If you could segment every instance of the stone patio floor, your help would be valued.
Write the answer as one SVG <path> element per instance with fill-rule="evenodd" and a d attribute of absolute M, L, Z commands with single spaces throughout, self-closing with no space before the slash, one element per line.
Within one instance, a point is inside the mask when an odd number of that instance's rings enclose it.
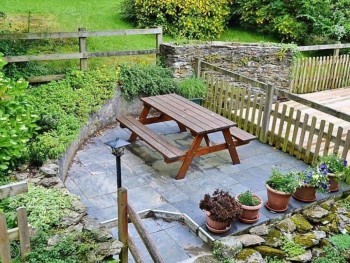
<path fill-rule="evenodd" d="M 255 141 L 237 148 L 241 163 L 237 165 L 232 165 L 228 151 L 222 151 L 202 156 L 194 160 L 185 178 L 181 180 L 174 180 L 182 162 L 166 164 L 160 154 L 140 141 L 136 142 L 129 146 L 122 158 L 122 184 L 128 191 L 128 200 L 137 211 L 148 209 L 158 209 L 167 211 L 184 213 L 191 217 L 196 223 L 205 228 L 205 220 L 204 213 L 198 207 L 199 202 L 206 193 L 211 193 L 217 188 L 225 190 L 234 195 L 249 190 L 261 196 L 265 202 L 267 198 L 265 186 L 265 182 L 274 167 L 284 170 L 303 170 L 308 166 L 301 161 L 268 145 Z M 116 176 L 115 159 L 110 150 L 104 143 L 118 137 L 127 141 L 130 134 L 128 130 L 122 129 L 118 126 L 113 126 L 92 137 L 77 153 L 68 174 L 65 184 L 70 192 L 79 196 L 81 200 L 88 208 L 88 214 L 101 222 L 117 217 L 116 192 L 117 181 Z M 164 258 L 168 263 L 185 261 L 197 255 L 210 252 L 209 248 L 185 226 L 178 222 L 168 222 L 158 219 L 144 219 L 145 226 L 150 233 Z M 173 142 L 182 149 L 187 149 L 192 141 L 190 132 L 180 133 L 176 124 L 172 121 L 149 125 L 151 129 L 161 134 L 165 134 L 169 141 Z M 145 258 L 146 262 L 152 262 L 133 225 L 129 224 L 129 230 Z M 258 224 L 282 215 L 270 212 L 263 206 Z M 251 226 L 236 221 L 227 235 L 243 230 Z M 288 212 L 305 205 L 292 197 Z M 209 136 L 212 142 L 223 142 L 221 134 L 216 133 Z M 326 198 L 329 194 L 317 194 L 318 199 Z M 111 232 L 117 238 L 116 227 Z M 210 234 L 216 239 L 222 236 Z"/>

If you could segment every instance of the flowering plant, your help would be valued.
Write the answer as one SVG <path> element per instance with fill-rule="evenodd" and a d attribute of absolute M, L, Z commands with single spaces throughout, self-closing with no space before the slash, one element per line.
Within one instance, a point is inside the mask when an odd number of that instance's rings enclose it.
<path fill-rule="evenodd" d="M 319 169 L 325 173 L 332 173 L 336 175 L 337 177 L 341 177 L 346 169 L 347 163 L 347 161 L 334 154 L 333 155 L 329 155 L 320 157 L 319 159 L 319 163 L 318 165 Z"/>
<path fill-rule="evenodd" d="M 329 184 L 329 179 L 326 172 L 323 170 L 319 169 L 319 167 L 311 168 L 311 167 L 307 169 L 299 173 L 298 172 L 299 183 L 299 187 L 306 186 L 310 186 L 315 187 L 316 190 L 322 192 L 327 192 L 327 191 Z"/>

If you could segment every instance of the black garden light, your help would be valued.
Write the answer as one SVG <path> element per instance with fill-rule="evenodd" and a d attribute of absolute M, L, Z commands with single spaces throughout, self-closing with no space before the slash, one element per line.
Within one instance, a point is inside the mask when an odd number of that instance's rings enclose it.
<path fill-rule="evenodd" d="M 117 188 L 121 188 L 121 157 L 124 153 L 125 147 L 129 145 L 130 143 L 117 137 L 115 140 L 109 141 L 105 143 L 108 146 L 112 149 L 112 153 L 115 157 L 116 155 L 116 163 L 117 181 Z"/>

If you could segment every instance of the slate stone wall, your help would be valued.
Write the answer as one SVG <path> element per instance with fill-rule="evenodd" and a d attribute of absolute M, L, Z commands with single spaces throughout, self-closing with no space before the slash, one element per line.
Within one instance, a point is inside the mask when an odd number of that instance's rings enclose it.
<path fill-rule="evenodd" d="M 285 88 L 289 87 L 290 83 L 290 74 L 292 59 L 292 54 L 291 50 L 284 47 L 273 45 L 232 43 L 224 42 L 212 42 L 207 44 L 195 45 L 187 45 L 179 46 L 172 44 L 161 44 L 160 49 L 161 53 L 160 58 L 164 65 L 173 69 L 175 78 L 185 78 L 194 75 L 194 57 L 198 57 L 205 61 L 257 80 L 267 83 L 276 85 Z"/>

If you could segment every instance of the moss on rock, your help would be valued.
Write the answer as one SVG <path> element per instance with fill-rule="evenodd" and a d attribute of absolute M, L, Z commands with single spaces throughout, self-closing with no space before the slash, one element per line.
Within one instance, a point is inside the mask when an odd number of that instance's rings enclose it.
<path fill-rule="evenodd" d="M 255 247 L 255 250 L 259 252 L 262 256 L 274 257 L 281 258 L 285 258 L 286 254 L 284 251 L 274 248 L 267 246 L 261 245 L 263 246 L 259 246 Z"/>
<path fill-rule="evenodd" d="M 257 253 L 257 251 L 253 249 L 249 248 L 244 248 L 246 249 L 242 249 L 236 256 L 235 259 L 240 260 L 247 260 L 248 258 L 256 253 Z"/>
<path fill-rule="evenodd" d="M 295 235 L 293 239 L 295 243 L 300 245 L 304 247 L 311 247 L 319 243 L 319 241 L 316 236 L 316 235 L 312 233 L 308 233 L 306 234 L 299 234 Z"/>
<path fill-rule="evenodd" d="M 283 235 L 281 231 L 277 230 L 278 229 L 271 228 L 268 233 L 266 237 L 264 237 L 265 241 L 265 244 L 268 246 L 275 247 L 279 247 L 282 243 L 282 239 Z"/>
<path fill-rule="evenodd" d="M 301 214 L 296 214 L 292 216 L 291 219 L 294 223 L 296 227 L 297 231 L 304 233 L 311 230 L 313 227 L 308 220 L 304 218 Z"/>

